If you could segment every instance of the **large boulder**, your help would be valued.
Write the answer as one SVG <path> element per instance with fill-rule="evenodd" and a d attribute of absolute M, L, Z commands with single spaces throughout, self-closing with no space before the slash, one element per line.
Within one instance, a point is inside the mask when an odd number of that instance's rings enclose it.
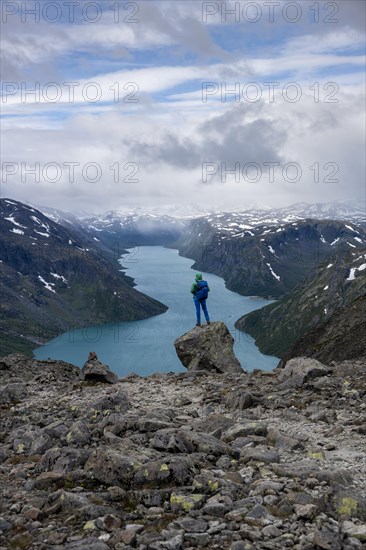
<path fill-rule="evenodd" d="M 81 371 L 83 376 L 84 380 L 88 381 L 109 383 L 114 384 L 118 382 L 118 378 L 116 374 L 111 371 L 107 365 L 103 364 L 99 361 L 97 356 L 95 352 L 90 352 L 87 360 L 83 366 Z"/>
<path fill-rule="evenodd" d="M 27 397 L 27 389 L 26 385 L 21 382 L 16 383 L 12 383 L 5 385 L 7 386 L 0 387 L 0 404 L 5 404 L 12 403 L 20 401 L 26 397 Z"/>
<path fill-rule="evenodd" d="M 234 340 L 227 327 L 223 322 L 218 321 L 201 327 L 196 327 L 175 340 L 174 344 L 178 357 L 186 368 L 191 371 L 206 370 L 221 373 L 238 373 L 242 372 L 240 364 L 233 351 L 233 344 Z"/>
<path fill-rule="evenodd" d="M 278 377 L 278 382 L 282 383 L 283 386 L 288 387 L 300 387 L 304 385 L 314 378 L 325 376 L 331 373 L 331 369 L 324 365 L 322 363 L 315 359 L 304 357 L 298 357 L 292 359 L 287 362 L 284 368 L 280 370 Z"/>
<path fill-rule="evenodd" d="M 96 449 L 89 457 L 84 467 L 85 471 L 89 473 L 93 479 L 97 480 L 102 484 L 118 486 L 128 490 L 129 488 L 135 472 L 141 467 L 140 463 L 135 457 L 123 454 L 119 451 L 111 449 Z"/>

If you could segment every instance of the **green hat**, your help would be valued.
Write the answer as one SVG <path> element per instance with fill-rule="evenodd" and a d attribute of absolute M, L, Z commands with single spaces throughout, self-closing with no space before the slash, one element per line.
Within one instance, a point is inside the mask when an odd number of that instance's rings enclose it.
<path fill-rule="evenodd" d="M 197 273 L 195 277 L 196 280 L 199 281 L 197 280 L 202 280 L 202 275 L 201 273 Z"/>

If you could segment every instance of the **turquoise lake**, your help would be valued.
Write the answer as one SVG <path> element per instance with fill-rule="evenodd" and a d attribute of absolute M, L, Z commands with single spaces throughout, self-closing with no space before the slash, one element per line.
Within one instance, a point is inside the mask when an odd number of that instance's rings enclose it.
<path fill-rule="evenodd" d="M 45 359 L 49 358 L 63 360 L 81 367 L 85 362 L 90 351 L 95 351 L 102 362 L 108 364 L 111 369 L 121 377 L 133 372 L 145 377 L 154 372 L 182 372 L 186 370 L 181 364 L 176 354 L 173 343 L 175 339 L 195 326 L 195 310 L 192 296 L 189 291 L 196 272 L 192 270 L 193 260 L 179 256 L 178 251 L 160 246 L 143 246 L 131 249 L 120 260 L 122 270 L 134 279 L 138 290 L 166 304 L 170 308 L 164 313 L 142 321 L 115 323 L 69 331 L 33 351 L 36 359 Z M 258 298 L 244 297 L 227 289 L 223 279 L 215 275 L 203 272 L 203 278 L 207 280 L 210 288 L 207 304 L 211 321 L 223 321 L 228 327 L 234 339 L 234 350 L 243 368 L 250 371 L 256 368 L 264 370 L 271 370 L 279 363 L 277 358 L 261 354 L 250 336 L 235 329 L 234 323 L 241 315 L 264 306 L 271 302 Z"/>

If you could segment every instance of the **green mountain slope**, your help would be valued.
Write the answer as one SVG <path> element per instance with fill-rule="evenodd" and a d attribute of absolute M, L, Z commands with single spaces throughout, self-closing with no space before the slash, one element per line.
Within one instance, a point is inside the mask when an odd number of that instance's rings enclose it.
<path fill-rule="evenodd" d="M 340 247 L 346 245 L 351 251 L 366 242 L 365 233 L 360 227 L 341 221 L 319 220 L 302 220 L 285 224 L 275 223 L 252 227 L 246 226 L 238 233 L 238 228 L 234 232 L 230 230 L 230 224 L 220 217 L 221 224 L 208 218 L 201 218 L 191 222 L 182 236 L 170 246 L 179 249 L 180 254 L 195 260 L 194 268 L 213 273 L 224 278 L 227 288 L 244 295 L 255 295 L 267 298 L 280 298 L 304 280 L 312 270 Z"/>
<path fill-rule="evenodd" d="M 328 365 L 331 361 L 351 360 L 362 357 L 366 357 L 366 292 L 365 294 L 353 300 L 346 306 L 335 311 L 325 323 L 317 326 L 308 332 L 292 345 L 283 358 L 283 363 L 293 357 L 304 356 L 315 358 Z"/>
<path fill-rule="evenodd" d="M 36 345 L 74 327 L 90 326 L 107 322 L 143 319 L 165 312 L 167 307 L 159 302 L 135 290 L 131 284 L 131 279 L 121 272 L 112 252 L 105 248 L 91 248 L 89 238 L 59 225 L 36 210 L 16 201 L 1 198 L 0 264 L 1 322 L 0 355 L 15 351 L 30 352 Z"/>
<path fill-rule="evenodd" d="M 327 330 L 333 331 L 332 326 L 337 319 L 342 319 L 344 326 L 349 322 L 351 327 L 357 322 L 351 320 L 351 313 L 358 304 L 363 305 L 362 297 L 366 294 L 366 248 L 360 244 L 360 248 L 349 248 L 344 245 L 324 262 L 315 268 L 302 283 L 298 284 L 295 288 L 278 301 L 263 308 L 245 315 L 236 322 L 236 327 L 250 334 L 254 337 L 259 348 L 263 353 L 271 354 L 281 357 L 288 357 L 291 346 L 299 352 L 301 348 L 311 355 L 316 351 L 314 337 L 314 350 L 312 346 L 312 340 L 308 333 L 313 329 L 312 335 L 316 335 L 319 328 L 329 320 L 329 327 L 323 334 L 328 334 Z M 298 340 L 304 337 L 302 344 L 294 345 Z M 330 320 L 335 315 L 331 323 Z"/>

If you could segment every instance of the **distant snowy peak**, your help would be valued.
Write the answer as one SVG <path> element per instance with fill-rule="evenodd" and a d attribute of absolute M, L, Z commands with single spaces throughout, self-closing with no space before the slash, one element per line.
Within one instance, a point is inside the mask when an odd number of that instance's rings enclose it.
<path fill-rule="evenodd" d="M 349 200 L 347 201 L 337 201 L 330 203 L 316 203 L 312 204 L 302 203 L 297 203 L 285 208 L 274 210 L 271 211 L 281 216 L 295 216 L 303 218 L 336 219 L 362 222 L 366 222 L 366 207 L 365 203 Z"/>
<path fill-rule="evenodd" d="M 164 205 L 157 207 L 146 208 L 140 207 L 128 210 L 119 209 L 118 214 L 122 216 L 127 215 L 135 215 L 139 216 L 148 215 L 160 216 L 165 215 L 174 218 L 187 219 L 201 217 L 220 216 L 224 217 L 231 214 L 237 217 L 243 216 L 251 218 L 254 223 L 272 222 L 277 223 L 280 221 L 287 223 L 301 219 L 311 218 L 326 219 L 335 219 L 362 222 L 366 222 L 366 205 L 359 201 L 347 200 L 349 201 L 337 201 L 330 203 L 317 203 L 311 204 L 303 202 L 293 204 L 287 207 L 277 208 L 259 207 L 252 205 L 246 205 L 245 207 L 227 208 L 219 209 L 210 205 L 200 206 L 194 204 L 184 205 Z"/>
<path fill-rule="evenodd" d="M 172 223 L 185 223 L 195 219 L 204 219 L 217 229 L 232 235 L 242 236 L 247 231 L 253 231 L 256 227 L 265 225 L 272 226 L 297 222 L 304 219 L 339 220 L 350 222 L 357 225 L 366 226 L 366 205 L 361 201 L 348 200 L 329 203 L 318 203 L 310 204 L 302 202 L 283 208 L 263 208 L 247 205 L 243 208 L 236 208 L 219 210 L 209 205 L 188 204 L 184 205 L 166 205 L 146 207 L 122 207 L 100 214 L 84 212 L 72 213 L 66 213 L 54 208 L 32 205 L 53 221 L 66 227 L 80 225 L 84 228 L 89 227 L 93 230 L 101 231 L 115 226 L 128 227 L 134 224 L 142 222 L 146 223 L 158 221 Z"/>
<path fill-rule="evenodd" d="M 211 206 L 185 205 L 164 205 L 157 207 L 139 207 L 131 209 L 120 209 L 109 212 L 101 216 L 92 216 L 99 219 L 136 218 L 152 217 L 159 218 L 163 217 L 179 220 L 189 220 L 199 218 L 204 218 L 210 221 L 216 220 L 222 224 L 229 223 L 254 227 L 258 225 L 289 223 L 304 219 L 330 219 L 348 221 L 358 224 L 366 224 L 366 207 L 361 202 L 351 201 L 338 201 L 331 203 L 320 203 L 310 204 L 302 202 L 294 204 L 288 207 L 271 209 L 252 206 L 246 206 L 245 208 L 219 209 Z"/>
<path fill-rule="evenodd" d="M 60 226 L 52 220 L 33 208 L 17 201 L 6 199 L 0 199 L 0 208 L 2 223 L 2 230 L 6 232 L 16 233 L 34 241 L 49 239 L 51 236 L 60 239 L 64 236 L 60 232 Z"/>
<path fill-rule="evenodd" d="M 355 233 L 355 237 L 358 232 L 359 226 L 366 226 L 366 213 L 364 207 L 355 205 L 349 201 L 344 202 L 336 202 L 329 204 L 316 204 L 298 203 L 291 206 L 279 209 L 263 210 L 252 210 L 231 212 L 211 213 L 206 214 L 200 218 L 207 222 L 217 231 L 222 233 L 228 237 L 239 237 L 248 235 L 251 231 L 255 233 L 263 229 L 263 234 L 275 231 L 279 232 L 284 226 L 292 223 L 295 228 L 299 222 L 306 219 L 319 220 L 337 220 L 345 222 L 347 221 L 356 226 L 347 225 L 349 229 Z"/>
<path fill-rule="evenodd" d="M 33 204 L 29 203 L 29 207 L 30 206 L 36 209 L 43 214 L 48 218 L 54 222 L 58 224 L 66 226 L 73 225 L 77 224 L 79 217 L 87 215 L 85 212 L 77 214 L 68 213 L 51 207 L 40 206 Z"/>
<path fill-rule="evenodd" d="M 87 230 L 100 232 L 105 231 L 114 231 L 127 230 L 135 228 L 148 232 L 160 225 L 160 226 L 183 225 L 185 220 L 161 214 L 160 215 L 149 212 L 129 212 L 111 211 L 102 216 L 96 216 L 84 218 L 78 222 L 82 227 Z"/>
<path fill-rule="evenodd" d="M 206 214 L 209 212 L 219 213 L 218 209 L 211 206 L 199 206 L 195 204 L 180 205 L 169 204 L 165 205 L 148 207 L 138 207 L 127 210 L 119 209 L 119 215 L 129 215 L 146 216 L 148 215 L 158 217 L 166 216 L 167 217 L 177 219 L 189 219 L 198 217 Z"/>

